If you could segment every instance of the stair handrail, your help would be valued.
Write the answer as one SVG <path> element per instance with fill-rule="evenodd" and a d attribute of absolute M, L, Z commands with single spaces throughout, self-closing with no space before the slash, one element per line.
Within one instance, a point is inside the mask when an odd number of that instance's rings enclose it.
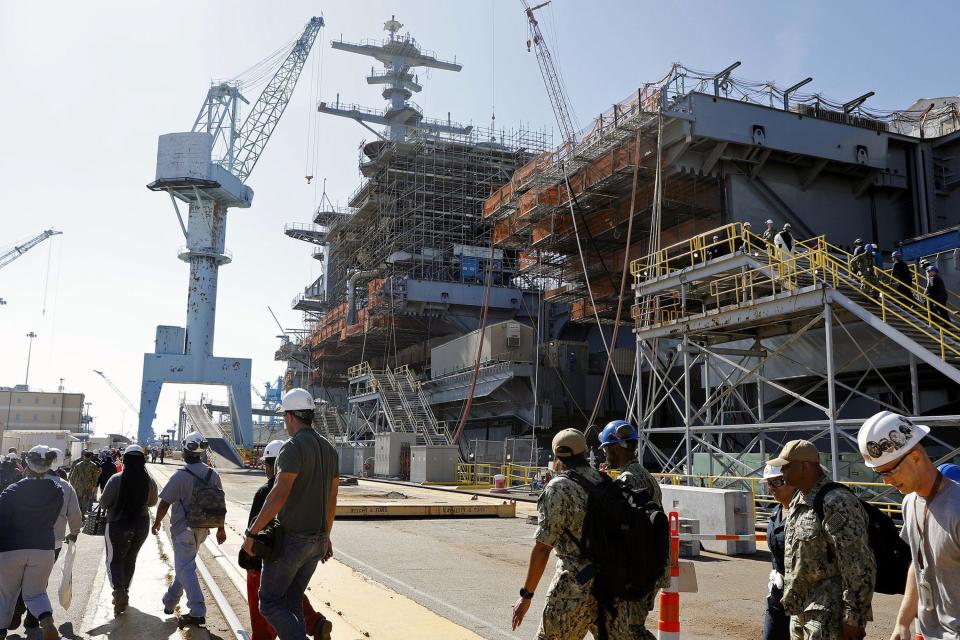
<path fill-rule="evenodd" d="M 941 359 L 946 359 L 947 350 L 956 356 L 960 356 L 960 333 L 955 327 L 947 328 L 942 325 L 935 314 L 936 308 L 927 297 L 921 303 L 904 295 L 893 287 L 879 279 L 875 283 L 860 278 L 850 270 L 849 263 L 837 259 L 832 255 L 830 249 L 842 254 L 846 252 L 823 241 L 820 247 L 814 250 L 813 254 L 825 271 L 833 275 L 835 288 L 838 279 L 850 286 L 859 287 L 859 293 L 880 308 L 881 320 L 886 322 L 888 315 L 898 319 L 924 334 L 938 345 Z M 925 313 L 926 326 L 911 316 L 910 309 L 919 306 Z M 948 336 L 955 344 L 947 343 Z"/>

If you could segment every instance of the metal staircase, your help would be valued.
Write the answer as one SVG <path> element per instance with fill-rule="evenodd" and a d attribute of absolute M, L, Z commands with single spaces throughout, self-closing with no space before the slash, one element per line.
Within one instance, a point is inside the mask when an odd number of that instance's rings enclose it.
<path fill-rule="evenodd" d="M 799 310 L 803 305 L 814 307 L 830 304 L 840 308 L 883 334 L 898 345 L 960 384 L 960 329 L 950 321 L 942 321 L 940 314 L 945 311 L 952 319 L 960 318 L 960 310 L 950 305 L 945 306 L 925 298 L 917 278 L 905 294 L 887 270 L 874 268 L 875 278 L 863 278 L 850 267 L 850 255 L 821 236 L 795 243 L 793 254 L 781 252 L 736 223 L 707 232 L 633 263 L 638 302 L 633 309 L 639 336 L 660 337 L 678 337 L 680 327 L 687 328 L 715 320 L 729 326 L 755 321 L 762 309 L 771 307 L 773 314 Z"/>
<path fill-rule="evenodd" d="M 391 370 L 374 370 L 365 362 L 350 368 L 348 375 L 350 382 L 349 400 L 352 405 L 373 407 L 374 411 L 360 412 L 361 418 L 369 427 L 370 431 L 377 431 L 381 426 L 391 431 L 416 434 L 417 444 L 426 445 L 442 445 L 450 443 L 450 438 L 445 426 L 437 421 L 418 381 L 406 366 Z M 352 434 L 356 437 L 362 434 Z"/>
<path fill-rule="evenodd" d="M 316 411 L 313 425 L 315 429 L 332 443 L 338 443 L 348 441 L 348 431 L 346 421 L 336 406 L 328 404 L 321 404 Z"/>

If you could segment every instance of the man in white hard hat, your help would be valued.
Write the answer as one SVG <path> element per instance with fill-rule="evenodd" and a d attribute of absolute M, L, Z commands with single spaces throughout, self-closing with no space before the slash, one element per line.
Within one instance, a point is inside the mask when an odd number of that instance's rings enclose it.
<path fill-rule="evenodd" d="M 906 417 L 885 410 L 873 416 L 863 424 L 858 434 L 858 445 L 866 466 L 877 472 L 884 483 L 894 487 L 905 496 L 902 506 L 904 522 L 901 535 L 911 549 L 912 562 L 908 571 L 906 588 L 891 640 L 912 640 L 911 623 L 917 620 L 917 634 L 927 639 L 960 640 L 960 485 L 944 477 L 926 453 L 922 441 L 931 432 L 928 426 L 914 424 Z"/>
<path fill-rule="evenodd" d="M 339 463 L 336 448 L 312 428 L 316 405 L 310 393 L 298 388 L 288 391 L 283 397 L 279 411 L 283 414 L 285 427 L 290 438 L 280 450 L 276 463 L 276 479 L 257 517 L 246 531 L 243 551 L 252 556 L 255 538 L 276 517 L 283 531 L 283 539 L 276 557 L 263 563 L 259 595 L 260 611 L 282 640 L 301 640 L 307 637 L 302 603 L 306 588 L 318 564 L 332 557 L 332 544 L 330 536 L 334 520 L 339 482 Z"/>
<path fill-rule="evenodd" d="M 789 513 L 789 505 L 797 491 L 795 487 L 785 484 L 780 466 L 765 465 L 762 476 L 777 504 L 768 521 L 767 530 L 767 541 L 771 556 L 772 568 L 768 583 L 768 595 L 761 640 L 790 640 L 789 618 L 781 603 L 785 570 L 785 539 L 786 517 Z"/>
<path fill-rule="evenodd" d="M 165 516 L 172 506 L 170 530 L 173 544 L 175 572 L 174 578 L 162 599 L 165 614 L 172 615 L 182 596 L 186 594 L 188 613 L 179 615 L 178 623 L 181 627 L 187 625 L 200 626 L 205 624 L 206 604 L 197 574 L 196 557 L 200 547 L 208 537 L 210 528 L 216 528 L 216 541 L 221 545 L 226 539 L 224 520 L 226 509 L 221 480 L 216 471 L 203 463 L 202 459 L 209 445 L 204 435 L 193 431 L 181 441 L 184 465 L 174 473 L 159 494 L 159 503 L 152 528 L 154 535 L 158 534 Z"/>
<path fill-rule="evenodd" d="M 785 538 L 785 563 L 783 608 L 791 617 L 790 630 L 792 640 L 858 640 L 865 637 L 865 627 L 872 618 L 871 604 L 876 573 L 874 554 L 867 544 L 868 516 L 856 496 L 850 491 L 828 489 L 829 479 L 823 474 L 819 453 L 814 444 L 806 440 L 794 440 L 787 443 L 776 458 L 768 461 L 767 465 L 780 467 L 784 482 L 799 490 L 790 503 Z M 822 503 L 822 518 L 815 506 Z"/>
<path fill-rule="evenodd" d="M 776 233 L 773 219 L 766 219 L 766 228 L 762 235 L 763 240 L 771 244 L 773 244 Z"/>
<path fill-rule="evenodd" d="M 238 560 L 241 567 L 247 571 L 247 587 L 248 605 L 251 622 L 251 640 L 276 640 L 276 633 L 259 611 L 259 591 L 263 561 L 259 555 L 251 555 L 241 549 Z M 275 464 L 281 449 L 286 441 L 277 439 L 267 444 L 263 452 L 263 463 L 267 481 L 256 492 L 252 502 L 248 520 L 248 526 L 253 524 L 275 482 Z M 303 618 L 306 629 L 310 630 L 315 640 L 330 640 L 333 624 L 315 610 L 305 593 L 303 600 Z M 254 551 L 260 551 L 260 545 L 254 544 Z"/>

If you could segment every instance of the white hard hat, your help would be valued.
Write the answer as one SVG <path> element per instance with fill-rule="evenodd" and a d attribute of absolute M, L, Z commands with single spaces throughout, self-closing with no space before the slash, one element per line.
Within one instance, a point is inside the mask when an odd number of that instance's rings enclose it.
<path fill-rule="evenodd" d="M 743 227 L 747 227 L 748 228 L 752 226 L 750 222 L 748 221 L 747 221 L 743 223 Z"/>
<path fill-rule="evenodd" d="M 55 453 L 47 445 L 35 445 L 28 453 L 26 459 L 28 467 L 35 473 L 39 474 L 46 473 L 50 468 L 52 463 L 55 458 Z"/>
<path fill-rule="evenodd" d="M 282 447 L 286 441 L 284 440 L 277 439 L 268 443 L 265 447 L 263 453 L 263 459 L 272 458 L 277 458 Z"/>
<path fill-rule="evenodd" d="M 888 464 L 902 457 L 921 441 L 930 431 L 929 427 L 922 425 L 914 425 L 907 417 L 888 411 L 882 411 L 869 418 L 861 427 L 858 434 L 858 447 L 867 467 L 874 468 Z"/>
<path fill-rule="evenodd" d="M 282 399 L 280 410 L 281 413 L 287 411 L 301 411 L 308 410 L 312 411 L 316 408 L 312 395 L 304 389 L 300 388 L 294 388 L 285 393 Z"/>
<path fill-rule="evenodd" d="M 63 460 L 63 453 L 60 449 L 56 448 L 50 448 L 50 450 L 56 456 L 51 463 L 50 468 L 51 470 L 55 471 L 59 469 Z"/>
<path fill-rule="evenodd" d="M 140 446 L 135 444 L 131 444 L 126 447 L 123 452 L 123 455 L 125 455 L 133 453 L 138 454 L 142 456 L 145 455 L 144 449 Z"/>
<path fill-rule="evenodd" d="M 792 227 L 790 223 L 786 223 L 783 225 L 783 229 L 788 230 L 792 229 Z"/>
<path fill-rule="evenodd" d="M 775 223 L 774 222 L 772 219 L 767 219 L 766 222 L 766 224 L 770 225 Z"/>
<path fill-rule="evenodd" d="M 782 476 L 782 466 L 777 466 L 765 465 L 762 474 L 763 479 L 765 480 Z"/>
<path fill-rule="evenodd" d="M 191 432 L 185 436 L 181 443 L 184 450 L 191 452 L 196 452 L 203 449 L 206 449 L 208 445 L 207 441 L 201 433 L 197 432 Z"/>
<path fill-rule="evenodd" d="M 6 454 L 5 458 L 11 461 L 17 461 L 19 457 L 16 453 L 10 453 Z"/>

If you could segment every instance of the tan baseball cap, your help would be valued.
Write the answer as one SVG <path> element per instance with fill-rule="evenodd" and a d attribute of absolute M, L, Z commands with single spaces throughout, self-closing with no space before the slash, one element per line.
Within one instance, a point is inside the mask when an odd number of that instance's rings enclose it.
<path fill-rule="evenodd" d="M 782 466 L 792 462 L 813 462 L 819 464 L 820 460 L 819 452 L 816 447 L 812 442 L 805 440 L 794 440 L 787 443 L 783 448 L 777 458 L 767 461 L 767 464 L 771 466 Z"/>
<path fill-rule="evenodd" d="M 552 442 L 552 449 L 555 456 L 560 457 L 564 457 L 586 453 L 587 449 L 587 444 L 585 436 L 582 432 L 576 429 L 565 429 L 555 435 Z"/>

